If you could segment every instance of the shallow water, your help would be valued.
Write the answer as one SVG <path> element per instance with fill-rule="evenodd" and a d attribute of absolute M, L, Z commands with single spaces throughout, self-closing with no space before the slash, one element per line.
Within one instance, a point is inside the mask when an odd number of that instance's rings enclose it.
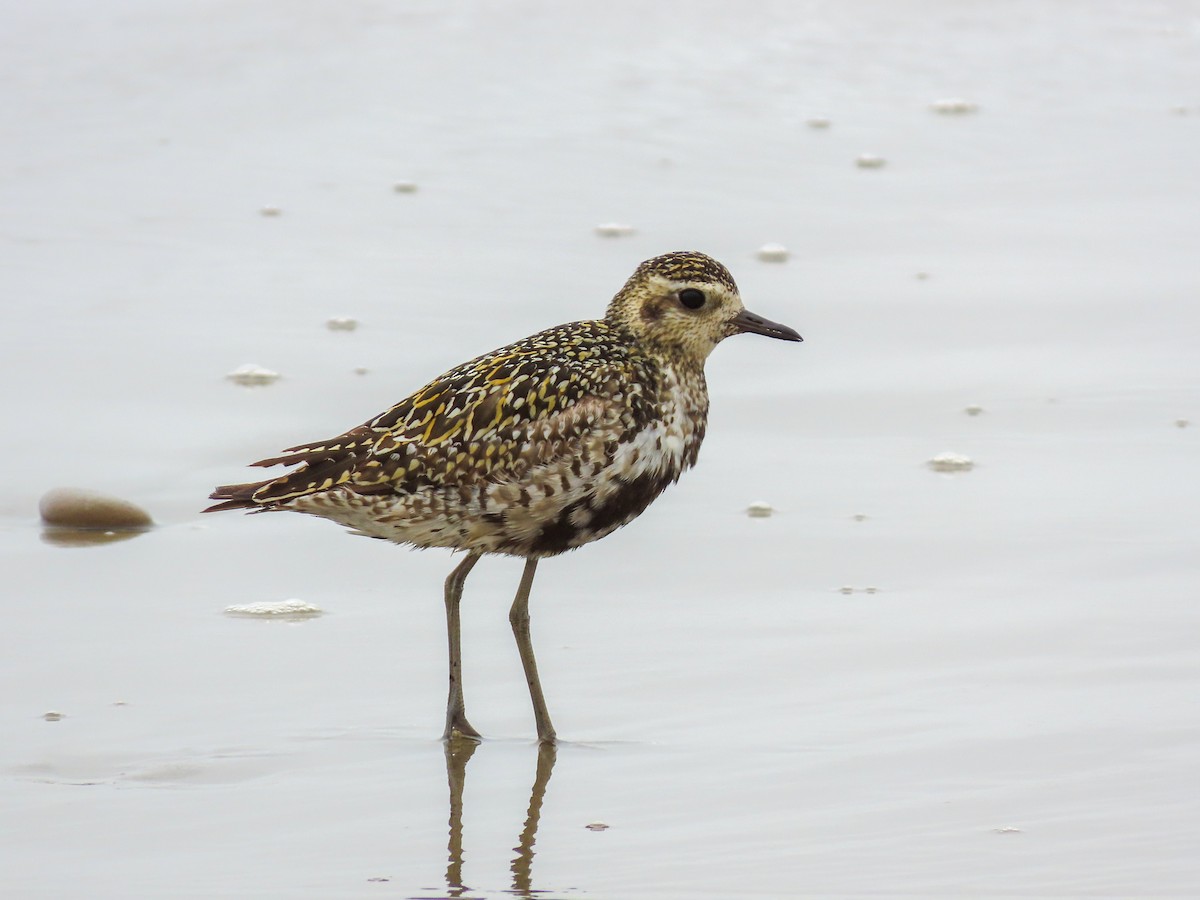
<path fill-rule="evenodd" d="M 6 28 L 2 261 L 6 487 L 0 494 L 1 595 L 0 893 L 24 897 L 292 897 L 1191 896 L 1196 893 L 1200 725 L 1200 464 L 1197 396 L 1196 140 L 1200 135 L 1200 16 L 1192 3 L 931 4 L 604 5 L 337 6 L 122 3 L 11 7 Z M 468 580 L 463 611 L 467 705 L 485 743 L 448 757 L 440 741 L 445 641 L 440 588 L 452 558 L 348 538 L 331 524 L 298 516 L 199 516 L 211 486 L 249 477 L 241 463 L 363 421 L 452 364 L 553 323 L 597 315 L 638 260 L 682 246 L 706 250 L 730 265 L 752 310 L 800 330 L 802 346 L 743 337 L 720 346 L 708 366 L 713 410 L 701 463 L 629 529 L 540 567 L 531 607 L 539 664 L 562 745 L 540 754 L 505 614 L 520 575 L 519 560 L 485 559 Z M 42 534 L 35 512 L 42 492 L 77 483 L 145 505 L 160 527 L 127 540 L 78 546 Z M 225 608 L 296 598 L 323 610 L 305 620 L 226 616 Z M 250 362 L 282 374 L 268 387 L 239 388 L 224 375 Z M 929 104 L 950 96 L 979 104 L 971 115 L 938 116 Z M 938 474 L 926 463 L 944 452 L 969 457 L 971 470 Z M 755 258 L 768 242 L 789 248 L 784 264 Z M 629 223 L 632 235 L 597 236 L 607 222 Z M 865 152 L 888 160 L 881 170 L 855 166 Z"/>

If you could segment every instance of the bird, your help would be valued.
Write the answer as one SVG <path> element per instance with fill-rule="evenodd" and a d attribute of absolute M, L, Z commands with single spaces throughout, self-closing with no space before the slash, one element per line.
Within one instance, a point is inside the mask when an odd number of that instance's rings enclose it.
<path fill-rule="evenodd" d="M 556 739 L 537 669 L 530 628 L 529 598 L 538 563 L 604 537 L 634 520 L 695 462 L 705 434 L 709 401 L 703 364 L 723 339 L 746 332 L 799 343 L 797 331 L 747 311 L 729 269 L 706 254 L 677 250 L 641 262 L 609 304 L 603 318 L 562 324 L 472 359 L 438 377 L 386 411 L 333 438 L 302 443 L 250 465 L 294 467 L 290 471 L 262 481 L 216 487 L 209 499 L 221 501 L 204 510 L 293 511 L 332 520 L 354 533 L 421 548 L 447 548 L 465 553 L 444 583 L 449 663 L 449 685 L 443 741 L 482 738 L 466 717 L 461 665 L 460 604 L 466 578 L 484 554 L 524 558 L 524 568 L 509 616 L 529 689 L 539 743 L 553 745 Z"/>

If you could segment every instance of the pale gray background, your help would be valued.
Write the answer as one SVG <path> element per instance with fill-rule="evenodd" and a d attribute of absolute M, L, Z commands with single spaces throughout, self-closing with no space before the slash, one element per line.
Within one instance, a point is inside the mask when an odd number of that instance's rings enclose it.
<path fill-rule="evenodd" d="M 743 337 L 720 346 L 708 367 L 714 411 L 700 465 L 630 529 L 541 568 L 532 609 L 545 686 L 563 744 L 542 812 L 532 886 L 549 897 L 1192 896 L 1200 883 L 1198 475 L 1200 4 L 1171 2 L 434 3 L 3 2 L 0 377 L 4 386 L 0 665 L 0 893 L 15 897 L 403 897 L 445 895 L 447 796 L 440 733 L 445 678 L 441 585 L 452 559 L 349 538 L 329 523 L 289 516 L 198 516 L 212 485 L 253 476 L 242 463 L 359 423 L 458 361 L 557 322 L 598 315 L 637 261 L 671 249 L 700 248 L 730 265 L 752 310 L 798 328 L 802 346 Z M 474 723 L 492 737 L 472 759 L 466 795 L 464 880 L 477 898 L 504 892 L 535 769 L 531 714 L 505 618 L 520 564 L 486 559 L 470 579 L 464 607 L 467 693 Z M 146 505 L 162 527 L 122 544 L 67 550 L 41 541 L 34 510 L 43 491 L 66 483 L 106 490 Z M 225 618 L 226 605 L 289 598 L 317 603 L 327 615 L 300 625 Z M 222 375 L 249 361 L 284 373 L 273 388 L 237 389 Z M 923 462 L 946 449 L 977 460 L 971 473 L 936 475 Z M 951 95 L 979 103 L 975 116 L 939 117 L 928 104 Z M 592 227 L 611 220 L 636 226 L 634 237 L 601 239 Z M 768 240 L 793 249 L 783 266 L 754 259 Z M 355 334 L 326 331 L 331 315 L 359 317 Z M 749 520 L 745 505 L 762 498 L 780 513 Z M 856 169 L 861 152 L 885 156 L 884 170 Z"/>

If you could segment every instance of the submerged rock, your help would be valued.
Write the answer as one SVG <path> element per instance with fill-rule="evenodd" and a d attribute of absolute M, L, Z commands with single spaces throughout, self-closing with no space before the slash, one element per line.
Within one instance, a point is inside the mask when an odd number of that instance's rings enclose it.
<path fill-rule="evenodd" d="M 48 526 L 73 529 L 90 529 L 106 531 L 134 531 L 152 527 L 154 523 L 149 514 L 135 504 L 125 500 L 85 489 L 65 487 L 51 490 L 42 497 L 39 504 L 39 510 L 42 521 Z"/>

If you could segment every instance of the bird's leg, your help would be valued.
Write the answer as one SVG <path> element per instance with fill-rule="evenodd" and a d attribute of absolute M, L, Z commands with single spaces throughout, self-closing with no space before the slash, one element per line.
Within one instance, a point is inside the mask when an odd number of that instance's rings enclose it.
<path fill-rule="evenodd" d="M 528 608 L 529 594 L 536 570 L 537 558 L 529 557 L 526 562 L 518 591 L 511 608 L 509 618 L 517 644 L 530 692 L 539 741 L 543 743 L 555 743 L 556 735 L 550 719 L 539 678 L 532 643 Z"/>
<path fill-rule="evenodd" d="M 469 738 L 480 738 L 479 734 L 466 719 L 462 683 L 460 625 L 460 604 L 464 582 L 469 573 L 479 559 L 479 554 L 470 553 L 451 573 L 445 581 L 445 601 L 449 650 L 449 690 L 447 704 L 445 729 L 441 739 L 449 740 L 458 735 Z"/>

